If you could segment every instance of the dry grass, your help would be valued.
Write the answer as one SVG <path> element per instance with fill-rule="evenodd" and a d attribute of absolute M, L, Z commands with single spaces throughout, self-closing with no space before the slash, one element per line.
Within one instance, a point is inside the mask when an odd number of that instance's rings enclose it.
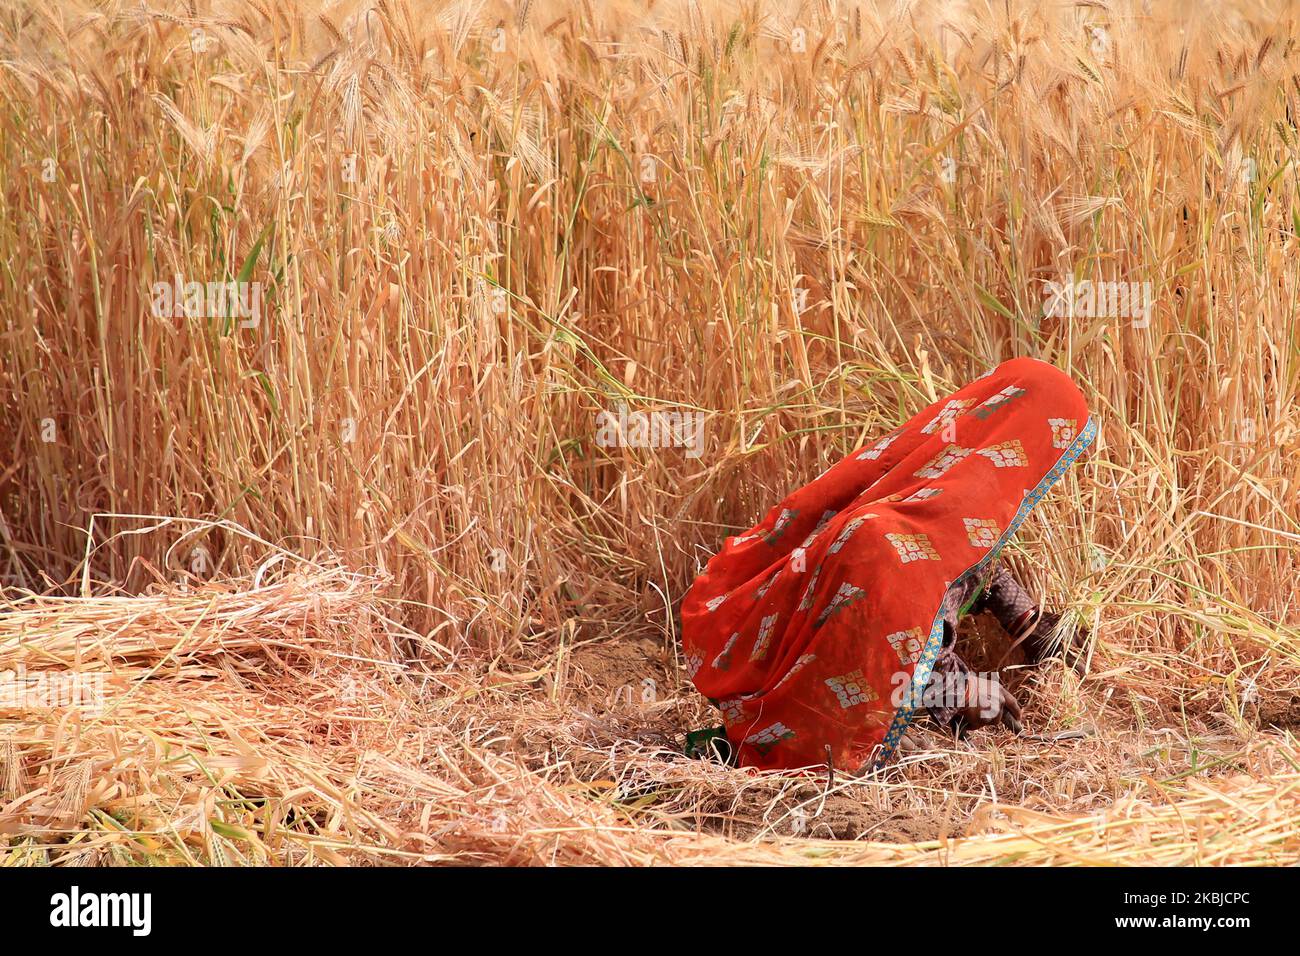
<path fill-rule="evenodd" d="M 1294 862 L 1300 855 L 1300 749 L 1291 735 L 1300 701 L 1297 272 L 1300 29 L 1279 4 L 956 5 L 525 3 L 141 5 L 6 4 L 0 16 L 0 450 L 0 671 L 105 673 L 105 712 L 18 710 L 0 718 L 0 858 L 9 863 L 96 862 Z M 704 556 L 792 487 L 944 390 L 1018 353 L 1039 356 L 1075 373 L 1103 425 L 1097 448 L 1022 531 L 1014 559 L 1053 602 L 1074 607 L 1094 635 L 1084 679 L 1053 666 L 1026 684 L 1033 731 L 1090 730 L 1082 740 L 1014 739 L 992 731 L 927 751 L 866 780 L 752 774 L 675 758 L 679 734 L 710 719 L 678 669 L 673 610 Z M 707 412 L 703 453 L 597 446 L 595 414 L 618 405 Z M 263 283 L 261 321 L 152 315 L 152 287 L 177 276 Z M 1152 283 L 1151 320 L 1042 313 L 1044 284 L 1064 276 Z"/>
<path fill-rule="evenodd" d="M 1300 776 L 1294 739 L 1165 730 L 1134 733 L 1113 717 L 1094 738 L 1053 744 L 983 736 L 956 749 L 924 751 L 876 778 L 831 780 L 800 775 L 760 775 L 687 760 L 671 750 L 677 729 L 700 719 L 700 704 L 678 684 L 667 701 L 641 702 L 609 691 L 619 678 L 664 674 L 634 645 L 563 645 L 554 657 L 529 670 L 457 659 L 438 646 L 421 646 L 413 666 L 411 635 L 385 617 L 382 582 L 303 565 L 238 591 L 219 585 L 138 597 L 28 598 L 8 612 L 0 652 L 40 669 L 109 673 L 102 713 L 31 709 L 14 714 L 0 745 L 0 831 L 9 865 L 370 862 L 545 863 L 1293 863 L 1300 848 Z"/>

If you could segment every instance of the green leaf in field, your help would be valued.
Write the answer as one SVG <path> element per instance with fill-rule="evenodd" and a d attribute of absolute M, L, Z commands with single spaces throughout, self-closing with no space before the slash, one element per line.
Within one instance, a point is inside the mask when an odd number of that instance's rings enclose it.
<path fill-rule="evenodd" d="M 1014 314 L 1005 306 L 990 292 L 977 284 L 976 287 L 978 297 L 983 304 L 997 312 L 1004 317 L 1010 320 L 1014 320 Z"/>
<path fill-rule="evenodd" d="M 272 227 L 270 222 L 264 228 L 252 247 L 237 276 L 237 281 L 245 283 L 250 281 L 263 245 Z"/>
<path fill-rule="evenodd" d="M 245 288 L 250 282 L 260 256 L 261 250 L 272 228 L 272 224 L 268 223 L 257 238 L 242 265 L 236 278 L 240 288 Z M 222 335 L 229 335 L 233 330 L 235 322 L 235 310 L 228 306 L 222 328 Z"/>
<path fill-rule="evenodd" d="M 272 383 L 267 375 L 261 371 L 254 372 L 254 374 L 267 397 L 272 409 L 273 413 L 278 414 L 278 404 Z"/>
<path fill-rule="evenodd" d="M 215 820 L 209 820 L 209 824 L 212 830 L 219 835 L 227 838 L 249 842 L 254 842 L 254 837 L 247 829 Z"/>

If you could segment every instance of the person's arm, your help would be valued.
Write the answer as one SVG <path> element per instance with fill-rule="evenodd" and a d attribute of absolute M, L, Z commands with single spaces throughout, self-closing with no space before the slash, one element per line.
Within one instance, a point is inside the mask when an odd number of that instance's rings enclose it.
<path fill-rule="evenodd" d="M 1022 644 L 1029 663 L 1038 663 L 1053 651 L 1053 634 L 1060 619 L 1060 614 L 1043 611 L 1005 566 L 997 565 L 988 585 L 974 606 L 973 610 L 989 612 L 993 615 L 1016 644 Z"/>
<path fill-rule="evenodd" d="M 967 731 L 1000 722 L 1017 734 L 1023 730 L 1020 705 L 1013 695 L 1003 686 L 997 674 L 975 674 L 950 644 L 943 648 L 935 662 L 924 703 L 927 713 L 938 724 L 961 736 Z"/>

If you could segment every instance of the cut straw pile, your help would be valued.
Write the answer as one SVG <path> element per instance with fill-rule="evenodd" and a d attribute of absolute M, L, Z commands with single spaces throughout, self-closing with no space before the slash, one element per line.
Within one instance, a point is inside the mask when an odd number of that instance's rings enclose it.
<path fill-rule="evenodd" d="M 197 0 L 0 1 L 0 673 L 33 693 L 0 714 L 0 861 L 127 863 L 1295 862 L 1300 680 L 1300 26 L 1283 0 L 1100 0 L 1080 4 L 682 0 Z M 1015 678 L 1034 738 L 983 730 L 962 743 L 940 738 L 873 778 L 753 774 L 680 758 L 681 734 L 718 721 L 680 672 L 676 607 L 706 558 L 796 487 L 944 393 L 1018 354 L 1051 361 L 1078 381 L 1101 428 L 1094 446 L 1020 529 L 1009 557 L 1036 593 L 1088 630 L 1082 676 L 1056 665 Z M 600 441 L 599 422 L 623 412 L 704 415 L 695 448 Z M 1048 309 L 1050 288 L 1102 282 L 1150 291 L 1141 315 L 1086 297 Z M 190 310 L 158 304 L 176 286 L 257 288 L 260 313 L 243 317 L 210 296 Z M 102 682 L 102 711 L 32 701 L 75 675 Z"/>
<path fill-rule="evenodd" d="M 688 760 L 672 752 L 673 722 L 699 706 L 686 695 L 648 706 L 582 694 L 579 664 L 558 680 L 551 664 L 525 671 L 451 665 L 435 669 L 410 663 L 413 636 L 386 619 L 378 579 L 304 566 L 256 587 L 251 580 L 137 597 L 25 598 L 0 615 L 0 660 L 7 669 L 106 675 L 100 707 L 0 714 L 0 837 L 4 863 L 512 863 L 897 863 L 1216 864 L 1293 862 L 1300 857 L 1300 779 L 1293 740 L 1261 737 L 1216 759 L 1251 772 L 1159 782 L 1160 760 L 1105 743 L 1093 754 L 1064 755 L 1028 741 L 983 739 L 979 749 L 925 752 L 875 778 L 829 780 L 817 775 L 762 775 Z M 1007 804 L 996 792 L 1032 804 L 1025 787 L 1047 755 L 1060 778 L 1090 763 L 1089 778 L 1107 761 L 1116 799 L 1085 814 Z M 931 834 L 870 839 L 882 819 L 937 819 L 946 812 L 949 821 Z M 1060 793 L 1041 806 L 1083 802 L 1081 793 Z"/>

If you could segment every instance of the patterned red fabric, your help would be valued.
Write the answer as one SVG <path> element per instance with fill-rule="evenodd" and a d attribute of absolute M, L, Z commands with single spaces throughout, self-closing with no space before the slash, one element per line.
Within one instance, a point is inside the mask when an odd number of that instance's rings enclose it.
<path fill-rule="evenodd" d="M 761 768 L 789 768 L 826 764 L 852 771 L 891 754 L 918 705 L 943 642 L 942 606 L 949 587 L 981 572 L 1046 490 L 1091 440 L 1096 431 L 1079 388 L 1060 370 L 1030 358 L 1010 360 L 945 399 L 939 400 L 880 441 L 852 453 L 809 484 L 792 493 L 746 534 L 730 538 L 691 587 L 682 605 L 682 631 L 687 670 L 698 689 L 719 707 L 740 764 Z"/>

